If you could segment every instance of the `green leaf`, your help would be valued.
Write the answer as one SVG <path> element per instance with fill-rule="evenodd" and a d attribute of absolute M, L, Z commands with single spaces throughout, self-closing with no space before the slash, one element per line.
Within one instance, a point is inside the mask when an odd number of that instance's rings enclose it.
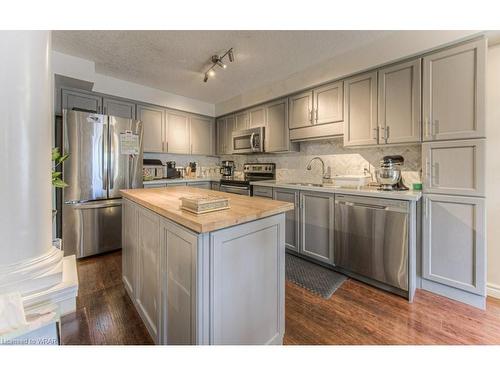
<path fill-rule="evenodd" d="M 62 174 L 62 172 L 52 172 L 52 178 L 54 179 L 61 176 Z"/>
<path fill-rule="evenodd" d="M 69 154 L 64 154 L 66 155 L 62 155 L 58 160 L 58 163 L 62 163 L 63 162 L 69 158 Z"/>
<path fill-rule="evenodd" d="M 68 186 L 68 184 L 64 182 L 64 181 L 59 178 L 57 178 L 52 181 L 52 185 L 56 187 L 57 188 L 63 188 Z"/>
<path fill-rule="evenodd" d="M 59 147 L 58 149 L 57 147 L 52 149 L 52 161 L 56 161 L 60 156 Z"/>

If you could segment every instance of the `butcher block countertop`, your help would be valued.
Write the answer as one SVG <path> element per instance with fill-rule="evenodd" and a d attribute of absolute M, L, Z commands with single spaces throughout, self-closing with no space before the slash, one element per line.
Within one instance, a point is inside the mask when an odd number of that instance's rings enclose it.
<path fill-rule="evenodd" d="M 147 189 L 133 189 L 121 190 L 122 196 L 160 215 L 196 232 L 201 233 L 214 231 L 232 226 L 249 222 L 288 211 L 294 208 L 294 203 L 284 202 L 263 198 L 239 195 L 222 192 L 183 186 L 175 187 Z M 197 195 L 198 194 L 205 195 L 209 194 L 219 196 L 229 197 L 231 208 L 219 211 L 197 215 L 180 209 L 180 202 L 179 198 L 187 196 Z"/>

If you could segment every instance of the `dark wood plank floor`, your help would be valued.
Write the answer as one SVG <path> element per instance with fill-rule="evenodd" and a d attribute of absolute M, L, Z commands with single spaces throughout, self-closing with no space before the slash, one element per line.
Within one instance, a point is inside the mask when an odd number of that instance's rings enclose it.
<path fill-rule="evenodd" d="M 339 288 L 329 300 L 325 300 L 291 283 L 286 283 L 286 325 L 285 344 L 500 344 L 500 300 L 488 298 L 486 312 L 424 291 L 417 291 L 414 303 L 410 304 L 402 298 L 350 279 Z M 63 317 L 62 328 L 62 340 L 64 344 L 153 344 L 151 339 L 122 285 L 121 278 L 121 254 L 120 251 L 81 260 L 77 263 L 80 285 L 76 313 Z"/>
<path fill-rule="evenodd" d="M 114 345 L 137 344 L 135 345 L 154 344 L 146 328 L 142 322 L 123 286 L 121 278 L 121 250 L 107 254 L 88 258 L 76 261 L 79 281 L 79 290 L 77 300 L 77 308 L 76 312 L 63 317 L 61 331 L 62 343 L 66 345 L 77 344 L 83 345 L 92 344 L 102 345 L 107 344 Z"/>

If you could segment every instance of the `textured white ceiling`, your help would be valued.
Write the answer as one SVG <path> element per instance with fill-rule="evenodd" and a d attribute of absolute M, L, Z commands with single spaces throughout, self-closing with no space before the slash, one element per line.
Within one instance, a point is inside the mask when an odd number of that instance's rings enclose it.
<path fill-rule="evenodd" d="M 360 47 L 388 35 L 390 31 L 53 31 L 53 49 L 63 53 L 95 61 L 97 72 L 103 74 L 211 103 L 218 103 L 257 87 L 281 79 L 335 56 Z M 207 69 L 211 55 L 222 52 L 231 47 L 235 50 L 235 60 L 225 71 L 217 70 L 216 76 L 203 84 L 203 72 Z"/>

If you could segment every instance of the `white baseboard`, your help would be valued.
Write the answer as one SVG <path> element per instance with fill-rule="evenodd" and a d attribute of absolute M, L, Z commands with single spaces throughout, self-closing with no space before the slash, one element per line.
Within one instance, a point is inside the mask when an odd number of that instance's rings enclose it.
<path fill-rule="evenodd" d="M 493 283 L 488 283 L 487 286 L 487 295 L 494 298 L 500 299 L 500 285 L 492 284 Z"/>

